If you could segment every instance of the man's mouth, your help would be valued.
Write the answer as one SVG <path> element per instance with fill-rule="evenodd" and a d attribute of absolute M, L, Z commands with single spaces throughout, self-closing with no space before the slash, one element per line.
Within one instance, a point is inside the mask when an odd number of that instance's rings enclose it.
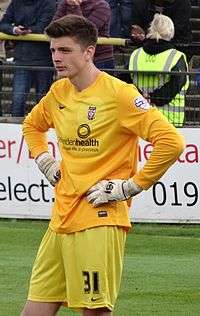
<path fill-rule="evenodd" d="M 56 65 L 56 70 L 59 71 L 66 71 L 67 69 L 67 67 L 57 66 Z"/>

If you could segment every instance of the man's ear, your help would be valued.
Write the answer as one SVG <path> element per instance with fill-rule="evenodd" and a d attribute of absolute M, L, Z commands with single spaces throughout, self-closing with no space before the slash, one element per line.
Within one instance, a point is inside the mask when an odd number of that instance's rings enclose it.
<path fill-rule="evenodd" d="M 87 61 L 93 59 L 93 57 L 95 53 L 95 46 L 91 46 L 93 45 L 89 46 L 88 46 L 86 50 L 86 59 Z"/>

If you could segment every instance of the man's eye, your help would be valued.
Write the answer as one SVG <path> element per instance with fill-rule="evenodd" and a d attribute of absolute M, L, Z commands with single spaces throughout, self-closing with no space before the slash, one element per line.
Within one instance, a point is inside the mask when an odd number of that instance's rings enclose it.
<path fill-rule="evenodd" d="M 68 49 L 61 49 L 60 51 L 64 53 L 70 53 L 72 51 Z"/>

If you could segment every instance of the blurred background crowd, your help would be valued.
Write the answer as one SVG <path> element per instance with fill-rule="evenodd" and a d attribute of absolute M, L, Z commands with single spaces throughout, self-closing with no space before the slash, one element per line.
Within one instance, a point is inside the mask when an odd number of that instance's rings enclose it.
<path fill-rule="evenodd" d="M 169 84 L 174 85 L 171 99 L 163 100 L 171 89 L 157 90 L 161 87 L 154 87 L 158 92 L 153 93 L 154 97 L 150 96 L 151 91 L 145 95 L 155 105 L 162 106 L 172 101 L 177 94 L 185 87 L 184 93 L 187 92 L 189 84 L 195 82 L 195 89 L 200 89 L 200 78 L 198 74 L 200 70 L 200 0 L 88 0 L 1 0 L 0 9 L 0 32 L 16 36 L 34 33 L 43 34 L 46 26 L 53 20 L 69 14 L 83 15 L 95 23 L 98 29 L 99 37 L 127 39 L 128 46 L 98 45 L 94 61 L 98 68 L 108 70 L 115 75 L 129 82 L 133 82 L 142 90 L 137 78 L 129 73 L 122 73 L 124 69 L 138 71 L 137 67 L 130 63 L 130 56 L 141 47 L 148 56 L 153 56 L 174 49 L 180 53 L 179 58 L 168 67 L 167 71 L 182 71 L 195 70 L 197 74 L 188 82 L 188 78 L 183 76 L 177 80 L 173 77 Z M 2 68 L 0 68 L 0 89 L 1 115 L 10 115 L 16 117 L 23 117 L 27 112 L 48 90 L 55 77 L 48 42 L 21 41 L 0 40 L 0 57 Z M 157 24 L 160 33 L 159 40 L 151 34 L 149 36 L 149 29 L 156 13 L 169 17 L 173 23 L 174 31 L 172 29 L 170 37 L 162 34 L 162 27 Z M 157 69 L 166 69 L 160 60 Z M 150 70 L 141 60 L 142 70 Z M 5 65 L 13 65 L 12 70 L 8 70 Z M 156 93 L 159 101 L 154 100 Z M 12 91 L 8 87 L 11 81 Z M 35 91 L 31 97 L 31 91 Z M 190 90 L 194 90 L 194 86 Z"/>

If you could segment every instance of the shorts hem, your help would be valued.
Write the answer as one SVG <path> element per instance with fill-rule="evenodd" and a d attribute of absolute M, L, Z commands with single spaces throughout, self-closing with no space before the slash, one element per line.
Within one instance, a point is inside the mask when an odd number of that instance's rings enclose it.
<path fill-rule="evenodd" d="M 92 305 L 84 304 L 80 305 L 82 306 L 71 305 L 71 304 L 66 307 L 68 307 L 72 309 L 79 310 L 86 309 L 84 308 L 89 309 L 105 308 L 106 308 L 110 311 L 113 311 L 114 307 L 109 304 L 105 304 L 101 303 L 100 304 L 96 304 L 91 306 Z"/>
<path fill-rule="evenodd" d="M 28 298 L 27 299 L 31 301 L 46 302 L 58 302 L 67 304 L 66 298 L 56 298 L 54 297 L 48 298 L 33 296 L 28 296 Z"/>
<path fill-rule="evenodd" d="M 67 301 L 66 302 L 66 297 L 65 299 L 53 298 L 44 298 L 33 296 L 31 298 L 29 295 L 27 299 L 31 301 L 49 303 L 60 303 L 65 307 L 77 310 L 81 310 L 85 308 L 90 309 L 102 308 L 106 308 L 110 310 L 108 311 L 113 311 L 114 307 L 111 305 L 107 303 L 103 304 L 103 303 L 93 305 L 93 306 L 87 304 L 77 305 L 69 305 Z"/>

